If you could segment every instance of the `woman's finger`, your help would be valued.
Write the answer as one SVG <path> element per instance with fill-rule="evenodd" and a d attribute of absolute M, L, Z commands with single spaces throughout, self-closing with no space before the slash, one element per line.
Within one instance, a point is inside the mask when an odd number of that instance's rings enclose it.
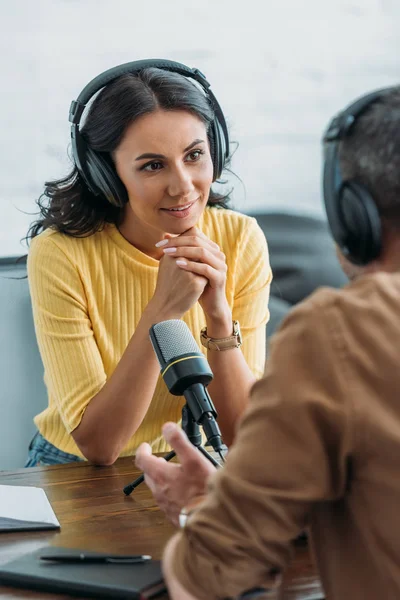
<path fill-rule="evenodd" d="M 226 271 L 218 270 L 205 263 L 191 261 L 184 258 L 178 258 L 176 261 L 177 266 L 182 269 L 203 277 L 207 279 L 209 284 L 213 288 L 217 288 L 225 283 L 226 275 Z M 226 270 L 226 264 L 225 267 Z"/>
<path fill-rule="evenodd" d="M 202 247 L 206 247 L 213 251 L 220 251 L 219 246 L 214 242 L 205 237 L 195 236 L 180 236 L 173 238 L 169 239 L 167 244 L 162 249 L 173 246 L 187 246 Z"/>
<path fill-rule="evenodd" d="M 195 246 L 191 247 L 184 246 L 180 247 L 171 247 L 162 249 L 165 254 L 174 258 L 184 258 L 196 262 L 201 262 L 226 273 L 226 261 L 225 256 L 222 252 L 214 253 L 207 248 Z"/>
<path fill-rule="evenodd" d="M 182 234 L 178 236 L 171 237 L 169 234 L 164 236 L 164 239 L 158 242 L 157 246 L 160 247 L 165 248 L 173 246 L 204 246 L 209 247 L 215 251 L 219 251 L 219 247 L 216 243 L 211 240 L 202 232 L 198 229 L 194 227 L 188 230 Z"/>

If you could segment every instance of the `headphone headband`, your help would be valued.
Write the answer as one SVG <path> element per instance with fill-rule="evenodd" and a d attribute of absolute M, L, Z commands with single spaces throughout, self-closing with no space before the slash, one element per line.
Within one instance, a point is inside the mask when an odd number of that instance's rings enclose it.
<path fill-rule="evenodd" d="M 371 104 L 380 99 L 385 92 L 390 88 L 386 88 L 369 93 L 364 96 L 360 97 L 349 105 L 333 118 L 327 128 L 322 140 L 327 143 L 340 140 L 349 135 L 352 126 L 356 120 Z"/>
<path fill-rule="evenodd" d="M 343 180 L 339 158 L 339 146 L 341 141 L 350 135 L 354 124 L 357 120 L 370 106 L 381 98 L 384 93 L 393 88 L 384 88 L 367 94 L 355 100 L 331 120 L 323 136 L 324 149 L 323 194 L 328 222 L 334 239 L 343 254 L 348 257 L 352 263 L 363 265 L 378 257 L 381 250 L 381 227 L 379 213 L 375 202 L 366 187 L 354 180 Z"/>
<path fill-rule="evenodd" d="M 208 91 L 210 85 L 206 78 L 198 68 L 191 68 L 177 62 L 160 59 L 146 59 L 125 63 L 108 69 L 91 80 L 83 89 L 76 100 L 72 101 L 70 111 L 69 121 L 72 123 L 79 123 L 80 118 L 88 102 L 96 92 L 114 80 L 125 74 L 132 73 L 137 73 L 145 69 L 154 67 L 173 72 L 176 72 L 184 76 L 193 78 L 199 82 L 201 86 Z"/>
<path fill-rule="evenodd" d="M 69 120 L 71 124 L 71 134 L 72 152 L 78 171 L 91 191 L 96 195 L 103 195 L 113 204 L 120 207 L 127 201 L 125 189 L 118 177 L 100 155 L 88 147 L 80 134 L 79 126 L 84 111 L 89 101 L 97 92 L 110 83 L 125 74 L 135 74 L 147 68 L 157 68 L 167 71 L 175 72 L 183 76 L 194 79 L 200 85 L 209 101 L 214 113 L 214 118 L 211 124 L 210 129 L 214 144 L 214 151 L 212 156 L 214 171 L 214 180 L 219 178 L 229 155 L 229 136 L 224 114 L 216 98 L 210 88 L 210 84 L 203 73 L 198 68 L 191 68 L 181 63 L 162 59 L 144 59 L 126 63 L 113 67 L 98 75 L 85 86 L 76 99 L 71 102 L 69 113 Z"/>

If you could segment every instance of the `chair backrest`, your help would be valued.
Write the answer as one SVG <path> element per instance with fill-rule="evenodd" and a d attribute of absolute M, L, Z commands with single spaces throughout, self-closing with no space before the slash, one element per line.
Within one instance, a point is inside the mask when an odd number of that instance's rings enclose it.
<path fill-rule="evenodd" d="M 311 216 L 276 212 L 277 213 L 253 214 L 268 240 L 271 266 L 274 276 L 271 288 L 271 294 L 281 298 L 292 305 L 302 301 L 318 287 L 325 286 L 340 288 L 348 282 L 339 264 L 335 251 L 335 246 L 327 222 L 319 218 Z"/>
<path fill-rule="evenodd" d="M 269 345 L 269 340 L 294 305 L 303 300 L 319 287 L 324 286 L 339 288 L 347 283 L 347 279 L 341 269 L 336 256 L 334 243 L 327 222 L 319 218 L 306 215 L 274 212 L 276 213 L 259 213 L 253 214 L 264 233 L 268 241 L 270 260 L 273 276 L 269 306 L 270 310 L 270 320 L 267 326 L 267 350 Z"/>
<path fill-rule="evenodd" d="M 47 406 L 47 394 L 43 379 L 43 368 L 35 336 L 28 285 L 26 274 L 26 265 L 15 265 L 15 259 L 0 259 L 0 469 L 23 468 L 27 455 L 29 443 L 35 431 L 33 417 Z"/>

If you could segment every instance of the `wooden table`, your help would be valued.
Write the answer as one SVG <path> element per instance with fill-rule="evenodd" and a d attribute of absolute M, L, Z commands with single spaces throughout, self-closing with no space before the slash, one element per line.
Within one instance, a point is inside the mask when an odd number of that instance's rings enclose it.
<path fill-rule="evenodd" d="M 27 552 L 50 545 L 118 553 L 150 554 L 155 558 L 160 558 L 165 544 L 175 530 L 157 507 L 146 485 L 142 484 L 127 498 L 123 493 L 122 488 L 137 477 L 138 472 L 131 458 L 122 458 L 110 467 L 95 467 L 85 463 L 75 463 L 57 466 L 23 469 L 12 472 L 0 471 L 0 484 L 35 486 L 44 488 L 61 525 L 61 531 L 24 532 L 0 534 L 0 564 Z M 281 592 L 270 596 L 280 600 L 315 600 L 323 598 L 315 568 L 312 563 L 307 547 L 297 547 L 294 560 L 286 575 Z M 39 593 L 23 590 L 0 587 L 0 599 L 30 598 L 67 599 L 71 596 Z"/>

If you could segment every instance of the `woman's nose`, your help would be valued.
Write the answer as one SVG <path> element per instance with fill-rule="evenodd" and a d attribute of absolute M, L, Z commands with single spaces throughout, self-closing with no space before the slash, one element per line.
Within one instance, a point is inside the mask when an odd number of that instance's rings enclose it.
<path fill-rule="evenodd" d="M 168 184 L 168 194 L 172 197 L 178 196 L 183 197 L 187 196 L 191 193 L 194 188 L 194 186 L 191 175 L 187 168 L 183 166 L 177 169 L 171 170 L 170 176 Z"/>

